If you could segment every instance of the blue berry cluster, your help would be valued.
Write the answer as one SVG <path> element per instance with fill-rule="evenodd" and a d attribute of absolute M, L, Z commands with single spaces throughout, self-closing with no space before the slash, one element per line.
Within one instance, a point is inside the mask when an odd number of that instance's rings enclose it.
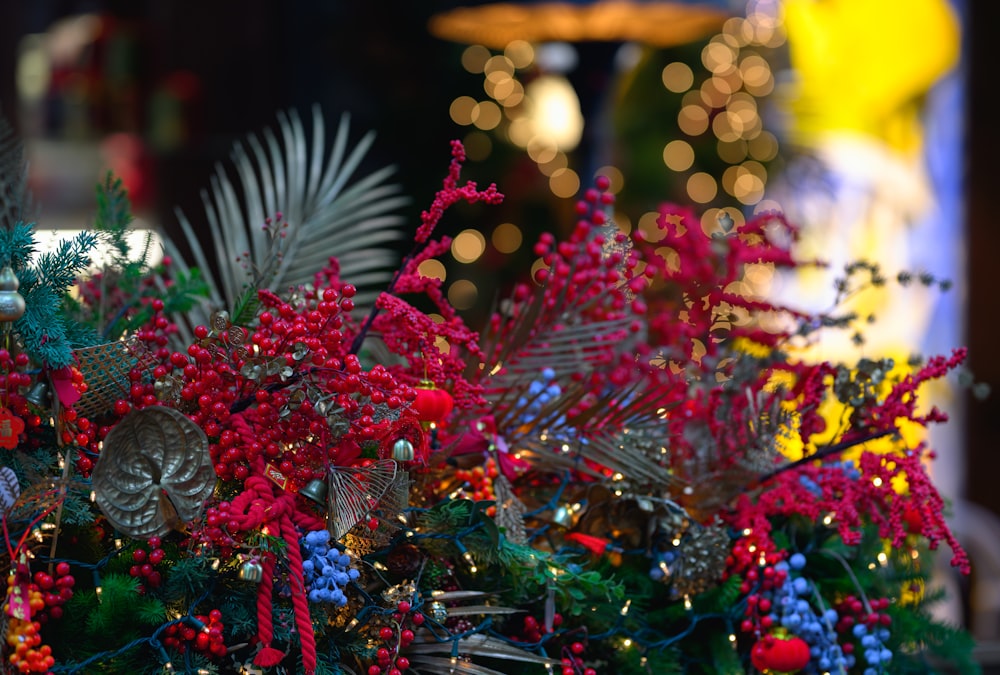
<path fill-rule="evenodd" d="M 649 572 L 650 578 L 655 581 L 665 581 L 669 578 L 670 568 L 677 558 L 677 554 L 674 548 L 656 552 L 652 557 L 652 565 Z"/>
<path fill-rule="evenodd" d="M 530 384 L 526 395 L 519 397 L 516 405 L 518 409 L 522 410 L 522 418 L 526 420 L 533 420 L 551 400 L 561 395 L 561 387 L 553 381 L 555 377 L 555 371 L 550 368 L 544 368 L 540 374 L 540 379 L 533 380 Z"/>
<path fill-rule="evenodd" d="M 329 546 L 330 534 L 325 529 L 307 533 L 300 542 L 303 558 L 304 581 L 308 590 L 308 597 L 311 602 L 329 602 L 342 607 L 348 602 L 343 589 L 349 582 L 358 579 L 359 571 L 351 567 L 351 558 L 337 549 Z"/>
<path fill-rule="evenodd" d="M 858 623 L 853 626 L 853 634 L 858 639 L 863 650 L 862 654 L 868 666 L 863 670 L 863 675 L 877 675 L 884 672 L 893 655 L 891 651 L 884 645 L 890 636 L 889 630 L 884 627 L 869 628 L 865 623 Z"/>
<path fill-rule="evenodd" d="M 772 593 L 771 602 L 772 611 L 771 618 L 774 622 L 805 641 L 809 646 L 811 660 L 802 673 L 845 672 L 853 667 L 857 659 L 853 654 L 845 653 L 838 642 L 836 626 L 839 618 L 836 609 L 828 609 L 819 613 L 810 601 L 816 594 L 812 581 L 800 573 L 806 565 L 806 557 L 800 553 L 793 553 L 787 561 L 780 562 L 774 566 L 776 571 L 783 572 L 784 580 Z M 865 675 L 876 675 L 880 670 L 865 670 Z"/>
<path fill-rule="evenodd" d="M 806 564 L 806 557 L 800 553 L 795 553 L 790 558 L 775 565 L 775 570 L 788 572 L 782 585 L 775 589 L 772 602 L 774 613 L 772 617 L 777 623 L 805 641 L 810 647 L 811 660 L 804 673 L 844 672 L 852 667 L 856 661 L 854 655 L 844 653 L 837 640 L 836 626 L 838 619 L 837 611 L 830 608 L 819 614 L 809 600 L 816 594 L 811 580 L 799 574 Z"/>

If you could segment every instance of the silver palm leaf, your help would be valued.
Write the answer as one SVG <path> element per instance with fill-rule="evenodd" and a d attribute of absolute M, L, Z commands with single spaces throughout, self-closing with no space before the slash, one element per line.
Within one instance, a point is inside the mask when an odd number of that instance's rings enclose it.
<path fill-rule="evenodd" d="M 211 180 L 211 190 L 201 193 L 217 265 L 212 267 L 191 222 L 178 210 L 178 220 L 194 259 L 186 261 L 173 241 L 165 241 L 165 250 L 185 274 L 193 265 L 200 269 L 209 287 L 209 302 L 185 318 L 190 325 L 206 324 L 211 311 L 222 309 L 234 312 L 244 294 L 263 286 L 281 294 L 290 288 L 309 283 L 332 255 L 338 257 L 342 278 L 358 287 L 355 305 L 362 309 L 373 301 L 390 279 L 398 258 L 388 245 L 401 237 L 402 216 L 395 212 L 408 201 L 397 185 L 385 183 L 395 169 L 388 166 L 361 177 L 354 176 L 375 138 L 371 131 L 349 149 L 349 116 L 342 116 L 330 152 L 326 152 L 323 116 L 318 106 L 314 107 L 310 139 L 297 112 L 279 113 L 279 134 L 267 128 L 260 137 L 252 135 L 233 147 L 232 163 L 237 179 L 220 162 Z M 275 240 L 263 228 L 264 221 L 280 212 L 289 225 L 281 239 Z M 234 261 L 248 253 L 250 271 Z"/>

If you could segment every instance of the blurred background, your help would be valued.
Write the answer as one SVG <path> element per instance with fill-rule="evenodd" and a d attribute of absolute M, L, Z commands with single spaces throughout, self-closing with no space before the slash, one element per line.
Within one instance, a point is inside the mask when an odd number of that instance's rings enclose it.
<path fill-rule="evenodd" d="M 879 262 L 889 278 L 906 269 L 928 282 L 884 291 L 854 309 L 876 318 L 862 347 L 850 339 L 827 346 L 843 357 L 940 353 L 962 344 L 971 347 L 969 386 L 944 386 L 933 396 L 955 421 L 933 441 L 940 452 L 934 476 L 953 505 L 955 526 L 972 553 L 977 568 L 971 581 L 950 580 L 959 599 L 949 610 L 985 641 L 1000 639 L 1000 492 L 993 486 L 1000 470 L 998 396 L 972 396 L 1000 383 L 994 267 L 999 250 L 993 203 L 1000 154 L 995 63 L 991 42 L 1000 27 L 1000 6 L 989 0 L 709 0 L 702 2 L 481 2 L 193 0 L 6 0 L 0 9 L 0 110 L 26 142 L 40 230 L 77 230 L 87 226 L 94 210 L 93 187 L 109 168 L 125 180 L 142 229 L 174 232 L 178 207 L 196 224 L 203 220 L 200 196 L 218 162 L 227 163 L 234 142 L 275 124 L 279 110 L 296 110 L 307 123 L 318 104 L 330 129 L 347 112 L 354 139 L 373 129 L 378 135 L 361 171 L 395 164 L 397 180 L 411 200 L 405 215 L 415 224 L 446 173 L 450 139 L 463 139 L 469 155 L 465 178 L 498 185 L 508 198 L 502 207 L 458 210 L 443 225 L 455 239 L 450 255 L 423 270 L 444 277 L 449 297 L 476 325 L 496 295 L 533 264 L 532 244 L 540 232 L 572 228 L 574 199 L 599 172 L 611 179 L 619 228 L 654 233 L 656 208 L 666 200 L 693 206 L 707 232 L 726 230 L 762 210 L 781 209 L 803 227 L 802 255 L 830 260 L 834 270 L 859 257 Z M 832 276 L 777 278 L 764 271 L 747 281 L 755 290 L 823 309 L 833 300 Z"/>

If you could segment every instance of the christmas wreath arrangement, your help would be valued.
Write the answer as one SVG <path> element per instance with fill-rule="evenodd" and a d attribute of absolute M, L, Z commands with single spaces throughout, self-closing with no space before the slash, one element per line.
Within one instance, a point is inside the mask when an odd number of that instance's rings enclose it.
<path fill-rule="evenodd" d="M 36 250 L 18 144 L 9 130 L 0 131 L 0 324 L 0 499 L 8 580 L 3 613 L 3 668 L 8 672 L 89 673 L 565 673 L 925 673 L 941 662 L 974 673 L 968 635 L 931 619 L 928 550 L 947 543 L 955 568 L 968 573 L 969 561 L 944 520 L 945 505 L 928 477 L 924 426 L 945 416 L 919 406 L 921 385 L 959 366 L 964 350 L 906 365 L 868 358 L 850 365 L 797 358 L 798 347 L 856 322 L 850 313 L 806 314 L 753 294 L 745 281 L 754 270 L 792 270 L 795 227 L 775 212 L 708 236 L 691 210 L 664 205 L 655 237 L 619 231 L 608 216 L 614 199 L 602 177 L 580 198 L 576 228 L 563 240 L 544 233 L 533 248 L 539 262 L 478 331 L 468 327 L 420 263 L 446 254 L 451 242 L 434 234 L 447 209 L 457 202 L 499 203 L 499 190 L 460 180 L 464 148 L 453 142 L 449 172 L 412 235 L 413 247 L 397 266 L 386 247 L 403 229 L 394 212 L 403 199 L 383 171 L 355 178 L 371 137 L 351 148 L 345 122 L 327 152 L 320 113 L 308 133 L 296 114 L 281 117 L 279 133 L 250 139 L 234 152 L 235 180 L 221 168 L 204 203 L 218 262 L 209 260 L 186 219 L 191 263 L 169 240 L 160 263 L 128 246 L 129 202 L 113 176 L 98 186 L 95 225 L 48 253 Z M 885 283 L 878 266 L 857 263 L 837 283 L 846 290 Z M 91 256 L 102 247 L 108 262 L 95 269 Z"/>

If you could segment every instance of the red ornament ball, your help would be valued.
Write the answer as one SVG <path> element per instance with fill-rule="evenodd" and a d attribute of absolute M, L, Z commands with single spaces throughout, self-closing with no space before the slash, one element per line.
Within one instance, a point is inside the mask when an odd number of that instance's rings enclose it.
<path fill-rule="evenodd" d="M 434 383 L 424 379 L 416 388 L 416 397 L 412 404 L 411 409 L 420 421 L 428 423 L 432 422 L 437 423 L 443 421 L 450 413 L 454 406 L 454 401 L 451 395 L 446 391 L 437 387 Z"/>
<path fill-rule="evenodd" d="M 751 651 L 751 661 L 756 668 L 767 673 L 796 673 L 808 664 L 811 656 L 808 644 L 799 637 L 785 637 L 773 635 L 768 635 L 758 640 Z"/>

